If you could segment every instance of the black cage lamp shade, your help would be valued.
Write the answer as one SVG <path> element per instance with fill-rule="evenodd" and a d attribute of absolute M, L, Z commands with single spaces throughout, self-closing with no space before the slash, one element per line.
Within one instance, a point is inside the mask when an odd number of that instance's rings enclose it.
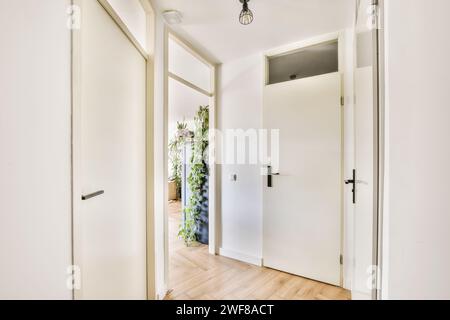
<path fill-rule="evenodd" d="M 241 0 L 239 1 L 243 4 L 243 8 L 240 14 L 239 19 L 240 23 L 243 25 L 247 25 L 251 23 L 252 23 L 253 19 L 254 19 L 252 11 L 249 9 L 248 4 L 248 2 L 251 0 Z"/>

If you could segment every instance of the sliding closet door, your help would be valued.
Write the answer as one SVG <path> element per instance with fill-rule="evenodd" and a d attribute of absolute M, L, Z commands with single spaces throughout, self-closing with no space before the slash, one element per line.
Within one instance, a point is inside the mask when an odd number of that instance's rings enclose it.
<path fill-rule="evenodd" d="M 146 62 L 144 58 L 100 4 L 94 0 L 81 0 L 82 28 L 74 32 L 74 86 L 74 230 L 74 243 L 75 263 L 79 268 L 81 279 L 81 287 L 74 292 L 77 299 L 146 299 L 146 166 L 145 150 Z"/>

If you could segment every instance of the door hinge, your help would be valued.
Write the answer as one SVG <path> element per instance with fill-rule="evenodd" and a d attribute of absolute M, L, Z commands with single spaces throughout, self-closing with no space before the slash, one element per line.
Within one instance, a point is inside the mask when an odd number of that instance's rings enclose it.
<path fill-rule="evenodd" d="M 340 100 L 341 106 L 345 106 L 345 98 L 342 96 Z"/>
<path fill-rule="evenodd" d="M 344 263 L 343 259 L 343 255 L 341 254 L 339 259 L 340 263 L 340 265 L 343 265 L 343 261 Z"/>
<path fill-rule="evenodd" d="M 368 25 L 370 30 L 374 30 L 382 28 L 381 27 L 381 17 L 379 1 L 378 0 L 374 0 L 372 4 L 369 7 L 367 12 L 369 16 L 368 21 Z"/>

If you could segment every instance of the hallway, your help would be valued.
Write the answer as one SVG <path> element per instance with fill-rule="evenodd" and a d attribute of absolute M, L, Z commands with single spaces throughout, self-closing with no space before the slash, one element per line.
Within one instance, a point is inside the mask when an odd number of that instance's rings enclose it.
<path fill-rule="evenodd" d="M 277 300 L 281 299 L 300 300 L 350 300 L 350 293 L 346 290 L 318 282 L 266 268 L 259 267 L 219 256 L 213 256 L 208 253 L 208 247 L 204 245 L 199 245 L 187 248 L 177 236 L 179 226 L 181 219 L 181 203 L 172 201 L 169 205 L 169 248 L 170 252 L 169 281 L 170 290 L 165 299 L 172 300 L 209 300 L 220 299 L 231 300 L 264 299 Z"/>

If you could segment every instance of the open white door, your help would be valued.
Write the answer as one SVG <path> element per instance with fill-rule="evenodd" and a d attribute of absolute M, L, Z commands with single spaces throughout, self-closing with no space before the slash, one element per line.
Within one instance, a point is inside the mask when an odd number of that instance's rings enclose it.
<path fill-rule="evenodd" d="M 264 86 L 263 128 L 270 130 L 279 130 L 279 165 L 272 159 L 272 172 L 280 174 L 272 176 L 272 186 L 269 185 L 270 176 L 265 177 L 263 196 L 264 224 L 263 237 L 263 257 L 265 266 L 338 286 L 341 285 L 341 268 L 340 264 L 341 244 L 341 218 L 343 178 L 342 173 L 342 122 L 340 101 L 341 95 L 341 75 L 337 72 Z"/>
<path fill-rule="evenodd" d="M 82 25 L 80 30 L 74 31 L 74 210 L 74 253 L 75 263 L 81 273 L 81 287 L 75 291 L 75 299 L 146 299 L 146 150 L 145 146 L 146 100 L 146 63 L 145 59 L 100 4 L 94 0 L 81 0 Z"/>
<path fill-rule="evenodd" d="M 374 232 L 376 224 L 375 216 L 377 200 L 375 183 L 378 175 L 377 166 L 377 133 L 376 128 L 377 110 L 377 72 L 376 67 L 377 51 L 376 30 L 371 28 L 370 13 L 376 11 L 372 0 L 362 0 L 358 9 L 358 18 L 356 26 L 356 58 L 355 81 L 355 174 L 356 182 L 354 186 L 355 190 L 354 241 L 354 269 L 352 285 L 352 299 L 371 299 L 373 286 L 375 279 L 376 251 L 375 247 L 377 234 Z"/>

